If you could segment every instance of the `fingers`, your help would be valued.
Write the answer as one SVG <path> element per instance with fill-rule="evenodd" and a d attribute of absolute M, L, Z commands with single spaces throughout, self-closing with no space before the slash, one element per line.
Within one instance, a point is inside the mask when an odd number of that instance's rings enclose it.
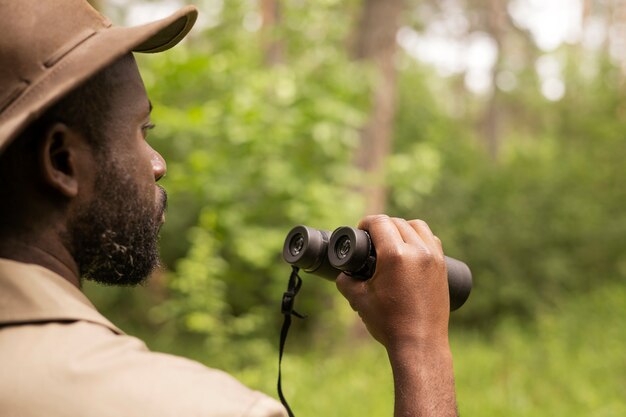
<path fill-rule="evenodd" d="M 429 335 L 439 337 L 443 334 L 447 335 L 447 328 L 449 313 L 449 295 L 447 290 L 446 269 L 440 241 L 432 232 L 426 223 L 420 220 L 406 220 L 399 218 L 391 218 L 385 215 L 367 216 L 359 223 L 358 228 L 369 231 L 376 253 L 376 268 L 373 276 L 364 282 L 341 273 L 336 280 L 337 288 L 363 320 L 372 336 L 386 346 L 396 346 L 403 340 L 415 341 Z"/>
<path fill-rule="evenodd" d="M 416 231 L 406 220 L 399 218 L 391 218 L 392 221 L 398 229 L 402 238 L 405 243 L 423 246 L 425 246 L 424 242 L 420 235 Z"/>
<path fill-rule="evenodd" d="M 390 217 L 386 215 L 374 215 L 366 217 L 359 222 L 358 228 L 369 232 L 373 243 L 376 248 L 382 249 L 386 247 L 393 246 L 398 244 L 404 242 L 399 230 Z"/>
<path fill-rule="evenodd" d="M 434 237 L 435 241 L 438 246 L 439 250 L 443 253 L 443 247 L 442 242 L 439 237 L 435 236 Z"/>
<path fill-rule="evenodd" d="M 408 222 L 408 223 L 412 228 L 420 237 L 424 243 L 427 248 L 435 254 L 443 255 L 443 250 L 441 242 L 439 238 L 434 235 L 427 223 L 422 220 L 415 219 Z"/>
<path fill-rule="evenodd" d="M 365 217 L 359 224 L 357 228 L 369 231 L 373 242 L 374 246 L 380 249 L 401 243 L 405 243 L 424 247 L 436 254 L 442 254 L 443 252 L 441 241 L 435 236 L 425 221 L 416 219 L 408 221 L 400 218 L 391 218 L 385 215 L 373 215 Z"/>

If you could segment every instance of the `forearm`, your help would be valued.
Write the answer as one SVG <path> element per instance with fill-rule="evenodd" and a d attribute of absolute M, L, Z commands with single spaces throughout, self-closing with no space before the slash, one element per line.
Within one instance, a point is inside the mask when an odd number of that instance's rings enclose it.
<path fill-rule="evenodd" d="M 457 411 L 454 383 L 452 356 L 447 342 L 442 344 L 419 347 L 412 345 L 387 349 L 393 373 L 395 390 L 395 396 L 394 417 L 457 417 Z"/>
<path fill-rule="evenodd" d="M 395 417 L 457 417 L 452 360 L 448 339 L 448 324 L 450 309 L 445 259 L 440 241 L 423 221 L 415 220 L 411 221 L 381 215 L 367 217 L 360 222 L 359 228 L 369 231 L 377 256 L 376 272 L 368 281 L 361 281 L 344 274 L 339 275 L 336 282 L 339 289 L 362 318 L 372 336 L 386 347 L 393 371 L 395 391 Z"/>

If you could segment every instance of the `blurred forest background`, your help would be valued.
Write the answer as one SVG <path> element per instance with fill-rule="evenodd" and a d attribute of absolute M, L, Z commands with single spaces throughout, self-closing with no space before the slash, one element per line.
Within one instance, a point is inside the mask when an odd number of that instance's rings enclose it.
<path fill-rule="evenodd" d="M 229 371 L 248 384 L 275 396 L 278 335 L 282 318 L 278 307 L 290 270 L 280 257 L 284 237 L 293 225 L 303 224 L 326 229 L 355 224 L 364 214 L 380 212 L 428 221 L 449 255 L 468 262 L 474 274 L 474 290 L 466 305 L 450 317 L 460 415 L 501 416 L 625 416 L 626 412 L 626 156 L 626 1 L 616 0 L 196 0 L 201 15 L 192 35 L 181 46 L 161 55 L 139 57 L 141 70 L 154 107 L 151 141 L 168 161 L 168 176 L 162 181 L 170 196 L 168 219 L 160 240 L 165 268 L 137 290 L 87 286 L 88 294 L 105 314 L 129 333 L 143 338 L 152 349 L 180 354 Z M 365 336 L 357 318 L 330 282 L 307 275 L 296 308 L 310 317 L 293 325 L 284 365 L 285 392 L 298 416 L 380 416 L 392 414 L 392 381 L 384 350 Z M 136 24 L 166 15 L 184 2 L 103 0 L 91 2 L 119 24 Z"/>

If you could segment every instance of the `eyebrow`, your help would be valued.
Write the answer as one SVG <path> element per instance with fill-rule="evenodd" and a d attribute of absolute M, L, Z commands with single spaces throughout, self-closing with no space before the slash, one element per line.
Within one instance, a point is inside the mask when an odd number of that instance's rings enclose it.
<path fill-rule="evenodd" d="M 153 106 L 151 100 L 148 100 L 149 104 L 149 113 L 151 113 L 153 109 Z"/>

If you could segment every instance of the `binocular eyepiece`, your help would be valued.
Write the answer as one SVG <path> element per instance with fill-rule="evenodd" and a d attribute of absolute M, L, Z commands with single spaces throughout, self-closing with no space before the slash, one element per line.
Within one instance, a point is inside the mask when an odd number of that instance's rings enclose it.
<path fill-rule="evenodd" d="M 298 267 L 306 272 L 334 281 L 339 273 L 343 272 L 358 279 L 367 280 L 373 275 L 376 267 L 376 253 L 369 234 L 365 231 L 350 227 L 339 227 L 333 233 L 301 225 L 293 228 L 286 237 L 283 249 L 283 257 L 287 263 Z M 451 311 L 458 309 L 463 305 L 469 296 L 472 285 L 472 277 L 471 272 L 467 265 L 460 261 L 446 256 L 445 260 L 447 268 Z"/>

